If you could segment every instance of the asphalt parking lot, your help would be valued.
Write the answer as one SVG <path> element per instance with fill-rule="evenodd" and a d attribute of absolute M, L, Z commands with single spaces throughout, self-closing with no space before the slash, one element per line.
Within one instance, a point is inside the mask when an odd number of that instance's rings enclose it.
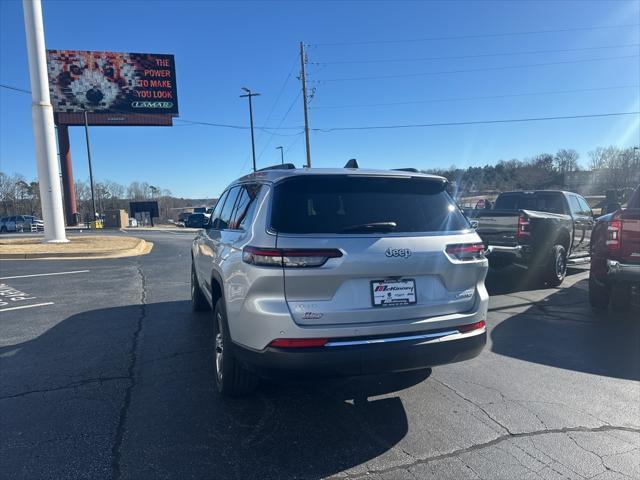
<path fill-rule="evenodd" d="M 149 478 L 246 479 L 328 478 L 411 479 L 433 478 L 472 479 L 640 478 L 640 316 L 635 312 L 624 318 L 592 311 L 587 304 L 587 270 L 574 268 L 560 289 L 536 289 L 525 282 L 522 272 L 507 271 L 488 279 L 491 294 L 488 344 L 481 356 L 471 361 L 436 368 L 431 372 L 307 382 L 264 384 L 253 398 L 225 400 L 216 393 L 213 380 L 212 329 L 209 313 L 192 314 L 189 300 L 190 232 L 136 233 L 156 245 L 150 255 L 113 260 L 1 261 L 0 266 L 0 477 L 9 479 L 78 478 L 145 479 Z"/>

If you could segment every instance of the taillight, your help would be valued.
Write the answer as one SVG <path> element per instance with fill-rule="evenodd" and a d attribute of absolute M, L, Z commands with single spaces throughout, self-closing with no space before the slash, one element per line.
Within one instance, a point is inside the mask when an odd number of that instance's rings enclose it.
<path fill-rule="evenodd" d="M 272 347 L 283 348 L 302 348 L 321 347 L 325 345 L 329 340 L 325 338 L 302 338 L 294 339 L 280 338 L 273 341 L 268 345 Z"/>
<path fill-rule="evenodd" d="M 483 243 L 473 243 L 471 244 L 454 244 L 446 246 L 446 253 L 451 257 L 457 260 L 464 261 L 479 260 L 485 258 L 485 249 Z"/>
<path fill-rule="evenodd" d="M 606 245 L 609 250 L 619 250 L 621 243 L 622 220 L 618 218 L 614 218 L 614 219 L 610 221 L 607 227 L 607 236 Z"/>
<path fill-rule="evenodd" d="M 268 266 L 292 268 L 300 268 L 319 267 L 323 265 L 331 258 L 343 257 L 341 251 L 337 249 L 288 249 L 266 248 L 247 246 L 243 250 L 243 261 L 246 263 L 259 266 Z"/>
<path fill-rule="evenodd" d="M 485 328 L 486 324 L 484 320 L 470 324 L 464 325 L 455 328 L 461 333 L 468 333 L 472 331 L 477 330 L 484 328 Z"/>
<path fill-rule="evenodd" d="M 530 223 L 528 218 L 524 215 L 520 215 L 518 219 L 517 234 L 517 238 L 525 238 L 529 237 L 531 233 L 530 230 Z"/>

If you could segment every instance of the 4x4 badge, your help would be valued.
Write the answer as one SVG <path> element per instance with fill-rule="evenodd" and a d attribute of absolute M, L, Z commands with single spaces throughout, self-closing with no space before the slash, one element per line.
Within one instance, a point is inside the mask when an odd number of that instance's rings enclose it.
<path fill-rule="evenodd" d="M 385 255 L 388 257 L 397 257 L 408 258 L 410 257 L 412 253 L 410 249 L 407 248 L 403 249 L 399 249 L 389 248 L 385 251 Z"/>

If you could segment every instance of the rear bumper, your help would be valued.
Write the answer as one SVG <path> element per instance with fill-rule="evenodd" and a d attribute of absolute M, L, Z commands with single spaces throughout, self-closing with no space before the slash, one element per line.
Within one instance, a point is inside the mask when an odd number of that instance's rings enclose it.
<path fill-rule="evenodd" d="M 276 348 L 268 347 L 261 351 L 256 351 L 234 344 L 234 352 L 238 359 L 249 368 L 264 377 L 297 377 L 301 378 L 351 376 L 413 370 L 462 361 L 476 357 L 482 350 L 486 342 L 486 328 L 469 334 L 459 334 L 436 338 L 412 338 L 404 341 L 363 344 L 357 341 L 336 341 L 323 347 L 313 348 Z"/>
<path fill-rule="evenodd" d="M 505 246 L 497 245 L 489 245 L 487 248 L 486 253 L 490 266 L 502 266 L 512 264 L 520 265 L 527 268 L 532 255 L 532 248 L 528 245 Z"/>
<path fill-rule="evenodd" d="M 640 264 L 625 264 L 615 260 L 607 259 L 607 280 L 614 282 L 619 282 L 640 283 Z"/>
<path fill-rule="evenodd" d="M 521 258 L 523 254 L 523 247 L 519 245 L 515 246 L 510 246 L 488 245 L 486 252 L 487 256 L 504 256 L 516 258 Z"/>

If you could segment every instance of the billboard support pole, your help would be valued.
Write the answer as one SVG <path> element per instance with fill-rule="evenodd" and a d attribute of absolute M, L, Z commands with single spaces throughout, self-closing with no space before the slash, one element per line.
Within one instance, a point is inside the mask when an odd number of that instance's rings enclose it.
<path fill-rule="evenodd" d="M 77 208 L 76 195 L 73 172 L 68 126 L 65 124 L 60 124 L 57 129 L 59 150 L 60 152 L 60 163 L 62 178 L 64 207 L 65 207 L 66 222 L 68 226 L 73 226 L 77 225 Z"/>
<path fill-rule="evenodd" d="M 68 242 L 65 231 L 64 217 L 56 147 L 56 141 L 54 127 L 53 108 L 50 101 L 41 0 L 23 0 L 23 8 L 32 98 L 32 118 L 36 151 L 37 168 L 42 210 L 44 225 L 44 242 L 53 243 L 63 243 Z"/>
<path fill-rule="evenodd" d="M 92 204 L 93 222 L 95 222 L 97 218 L 96 205 L 95 199 L 94 184 L 92 168 L 91 151 L 89 138 L 88 119 L 87 112 L 88 111 L 84 110 L 84 122 L 86 142 L 88 162 L 89 167 L 90 183 L 91 194 Z"/>

